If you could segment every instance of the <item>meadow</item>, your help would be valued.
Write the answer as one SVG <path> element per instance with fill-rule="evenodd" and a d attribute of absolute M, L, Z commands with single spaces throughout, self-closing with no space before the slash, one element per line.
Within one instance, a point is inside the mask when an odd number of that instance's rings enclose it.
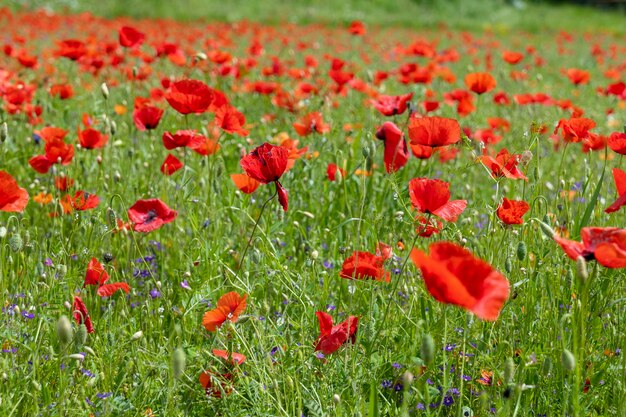
<path fill-rule="evenodd" d="M 420 2 L 370 2 L 368 8 L 317 9 L 296 0 L 285 9 L 206 6 L 189 0 L 189 7 L 171 11 L 159 2 L 129 2 L 128 13 L 106 0 L 91 7 L 98 15 L 64 3 L 47 10 L 0 8 L 0 263 L 0 380 L 0 416 L 626 416 L 626 277 L 626 229 L 622 229 L 626 189 L 626 38 L 622 14 L 529 4 L 526 11 L 498 5 L 487 12 L 469 1 L 458 16 L 441 1 L 419 15 Z"/>

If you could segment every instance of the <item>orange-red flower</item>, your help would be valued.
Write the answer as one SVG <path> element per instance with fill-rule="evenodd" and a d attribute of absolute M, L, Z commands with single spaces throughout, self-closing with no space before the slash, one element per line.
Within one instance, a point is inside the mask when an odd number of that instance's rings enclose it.
<path fill-rule="evenodd" d="M 467 200 L 456 200 L 450 201 L 450 192 L 449 190 L 450 184 L 438 179 L 416 178 L 409 181 L 409 194 L 411 202 L 414 208 L 421 213 L 435 215 L 449 222 L 455 222 L 460 214 L 464 211 L 467 205 Z"/>
<path fill-rule="evenodd" d="M 590 78 L 590 73 L 587 71 L 575 68 L 571 68 L 566 71 L 566 74 L 570 81 L 575 85 L 585 84 L 589 82 Z"/>
<path fill-rule="evenodd" d="M 45 154 L 33 157 L 29 160 L 29 164 L 39 173 L 47 173 L 53 164 L 59 163 L 63 165 L 69 165 L 73 158 L 74 154 L 74 149 L 73 145 L 64 143 L 64 138 L 67 133 L 65 130 L 54 127 L 46 127 L 36 133 L 44 140 L 45 144 L 44 150 Z"/>
<path fill-rule="evenodd" d="M 175 156 L 171 154 L 168 154 L 160 169 L 162 173 L 169 176 L 173 174 L 179 170 L 183 168 L 183 163 Z"/>
<path fill-rule="evenodd" d="M 492 321 L 496 320 L 509 294 L 509 284 L 507 279 L 486 262 L 473 256 L 469 251 L 451 242 L 439 242 L 429 245 L 430 255 L 415 248 L 411 253 L 411 259 L 421 271 L 427 290 L 438 301 L 463 307 L 482 319 Z"/>
<path fill-rule="evenodd" d="M 88 285 L 93 285 L 98 287 L 97 294 L 102 297 L 109 297 L 119 290 L 122 290 L 128 294 L 130 290 L 130 286 L 126 282 L 107 283 L 109 276 L 100 263 L 96 258 L 92 258 L 88 265 L 84 283 L 84 288 Z"/>
<path fill-rule="evenodd" d="M 328 313 L 321 311 L 317 311 L 316 314 L 319 322 L 320 334 L 316 343 L 315 351 L 320 351 L 325 355 L 329 355 L 336 351 L 349 340 L 354 344 L 356 339 L 356 335 L 359 317 L 350 316 L 344 321 L 334 326 L 332 317 Z"/>
<path fill-rule="evenodd" d="M 608 268 L 622 268 L 626 267 L 626 229 L 621 229 L 613 227 L 585 227 L 580 230 L 582 242 L 578 242 L 563 238 L 557 235 L 553 236 L 554 240 L 560 245 L 570 259 L 576 260 L 580 255 L 587 261 L 595 260 L 602 265 Z"/>
<path fill-rule="evenodd" d="M 457 143 L 461 138 L 461 130 L 458 121 L 453 119 L 438 117 L 418 117 L 412 116 L 409 122 L 408 129 L 408 134 L 410 141 L 410 145 L 415 156 L 419 158 L 428 158 L 432 153 L 432 149 L 427 149 L 429 148 L 445 146 Z"/>
<path fill-rule="evenodd" d="M 300 136 L 306 136 L 313 132 L 322 133 L 326 133 L 330 131 L 330 126 L 323 122 L 321 113 L 317 112 L 313 112 L 304 116 L 298 121 L 293 123 L 293 127 Z"/>
<path fill-rule="evenodd" d="M 626 204 L 626 173 L 618 168 L 614 168 L 612 172 L 614 180 L 618 194 L 618 199 L 609 206 L 605 211 L 607 213 L 612 213 L 617 211 Z"/>
<path fill-rule="evenodd" d="M 172 83 L 165 97 L 172 108 L 182 114 L 199 113 L 203 113 L 208 110 L 214 100 L 215 92 L 201 81 L 189 79 L 185 79 Z"/>
<path fill-rule="evenodd" d="M 385 122 L 382 126 L 377 129 L 375 136 L 384 142 L 384 161 L 387 174 L 389 173 L 395 172 L 404 166 L 408 161 L 409 155 L 403 132 L 392 122 Z"/>
<path fill-rule="evenodd" d="M 385 257 L 372 254 L 368 252 L 360 251 L 356 251 L 343 262 L 342 269 L 340 273 L 340 277 L 348 279 L 367 279 L 367 278 L 379 281 L 383 280 L 386 282 L 390 282 L 390 273 L 384 269 L 383 265 L 386 259 Z"/>
<path fill-rule="evenodd" d="M 237 188 L 241 191 L 246 194 L 251 194 L 257 189 L 260 184 L 260 182 L 249 176 L 245 174 L 231 174 L 231 179 Z"/>
<path fill-rule="evenodd" d="M 126 26 L 120 28 L 118 33 L 119 37 L 119 42 L 122 47 L 133 47 L 141 45 L 145 39 L 145 34 L 132 27 Z"/>
<path fill-rule="evenodd" d="M 554 134 L 560 129 L 563 140 L 567 142 L 580 142 L 587 138 L 590 134 L 590 130 L 597 126 L 594 120 L 584 118 L 570 118 L 569 120 L 561 119 L 555 129 Z"/>
<path fill-rule="evenodd" d="M 521 179 L 528 180 L 526 176 L 517 168 L 521 158 L 521 155 L 517 154 L 510 154 L 507 149 L 504 148 L 499 151 L 495 158 L 485 155 L 481 156 L 481 161 L 487 168 L 491 170 L 492 177 L 496 179 L 504 177 L 511 179 Z"/>
<path fill-rule="evenodd" d="M 248 176 L 264 184 L 275 182 L 279 201 L 284 211 L 287 211 L 288 205 L 288 197 L 286 191 L 279 181 L 280 178 L 287 168 L 289 150 L 282 147 L 265 143 L 240 159 L 240 164 Z"/>
<path fill-rule="evenodd" d="M 500 205 L 497 210 L 497 216 L 505 225 L 519 224 L 523 224 L 523 216 L 530 208 L 529 204 L 522 200 L 510 200 L 505 197 Z"/>
<path fill-rule="evenodd" d="M 488 73 L 482 73 L 471 73 L 466 75 L 465 79 L 465 83 L 469 90 L 479 95 L 489 91 L 496 87 L 496 81 L 493 76 Z"/>
<path fill-rule="evenodd" d="M 335 164 L 333 163 L 329 163 L 327 167 L 327 176 L 329 180 L 334 182 L 336 179 L 337 172 L 339 172 L 341 176 L 341 178 L 345 178 L 346 173 L 344 169 L 340 168 Z"/>
<path fill-rule="evenodd" d="M 172 222 L 177 216 L 177 211 L 171 209 L 163 202 L 159 199 L 148 199 L 144 200 L 138 200 L 134 205 L 129 208 L 128 213 L 129 218 L 133 225 L 133 230 L 139 232 L 147 233 L 157 229 L 163 225 Z"/>
<path fill-rule="evenodd" d="M 244 129 L 245 119 L 244 115 L 232 106 L 223 106 L 215 112 L 215 121 L 216 125 L 227 133 L 236 134 L 243 137 L 247 136 L 249 132 L 248 130 Z"/>
<path fill-rule="evenodd" d="M 79 142 L 82 148 L 87 149 L 95 149 L 104 147 L 108 141 L 108 136 L 103 134 L 97 130 L 90 128 L 81 131 L 79 127 L 78 132 L 78 136 Z"/>
<path fill-rule="evenodd" d="M 28 192 L 24 189 L 19 187 L 16 181 L 11 175 L 4 171 L 0 171 L 0 211 L 11 212 L 23 212 L 29 200 Z"/>
<path fill-rule="evenodd" d="M 228 320 L 234 323 L 238 321 L 239 315 L 246 309 L 246 299 L 247 295 L 240 296 L 237 292 L 229 292 L 220 297 L 216 308 L 205 313 L 202 320 L 202 324 L 210 332 L 216 331 L 220 327 Z"/>
<path fill-rule="evenodd" d="M 610 149 L 617 153 L 621 155 L 626 155 L 626 133 L 620 132 L 613 132 L 608 139 L 608 145 Z"/>
<path fill-rule="evenodd" d="M 86 306 L 81 298 L 77 296 L 74 296 L 73 303 L 73 316 L 75 320 L 78 325 L 85 324 L 88 333 L 93 333 L 94 329 Z"/>
<path fill-rule="evenodd" d="M 413 93 L 408 93 L 404 95 L 395 96 L 381 95 L 375 99 L 370 101 L 373 107 L 380 112 L 383 116 L 392 116 L 404 113 L 406 111 L 408 102 L 412 99 Z"/>

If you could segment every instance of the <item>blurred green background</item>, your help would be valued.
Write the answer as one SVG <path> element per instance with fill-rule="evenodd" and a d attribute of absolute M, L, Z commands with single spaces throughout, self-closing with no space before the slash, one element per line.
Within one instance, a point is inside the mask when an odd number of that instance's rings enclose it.
<path fill-rule="evenodd" d="M 353 20 L 361 20 L 369 24 L 417 27 L 433 27 L 443 23 L 451 27 L 470 30 L 490 28 L 499 29 L 521 29 L 533 31 L 549 31 L 561 29 L 578 30 L 595 30 L 600 29 L 622 34 L 626 32 L 626 0 L 539 1 L 535 0 L 170 0 L 15 0 L 0 0 L 0 4 L 5 4 L 12 8 L 47 8 L 56 12 L 89 12 L 105 17 L 128 16 L 135 18 L 170 18 L 180 20 L 203 19 L 207 20 L 234 21 L 246 19 L 270 23 L 291 22 L 301 23 L 318 22 L 341 25 Z"/>

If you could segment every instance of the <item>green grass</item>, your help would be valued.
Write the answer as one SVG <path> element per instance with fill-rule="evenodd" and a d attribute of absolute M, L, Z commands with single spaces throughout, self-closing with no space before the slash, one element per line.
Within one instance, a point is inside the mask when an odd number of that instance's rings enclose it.
<path fill-rule="evenodd" d="M 358 14 L 347 1 L 331 13 L 296 1 L 280 13 L 296 21 L 342 23 L 356 18 L 381 25 L 362 39 L 349 36 L 344 29 L 257 26 L 266 52 L 241 80 L 219 76 L 213 63 L 179 67 L 162 58 L 151 63 L 152 75 L 144 81 L 129 81 L 127 73 L 146 64 L 137 56 L 125 52 L 126 65 L 106 67 L 96 76 L 80 70 L 76 63 L 52 57 L 56 41 L 69 37 L 117 42 L 118 22 L 70 20 L 54 27 L 42 17 L 9 22 L 6 37 L 25 36 L 24 48 L 41 58 L 37 70 L 25 70 L 13 59 L 5 58 L 14 77 L 36 85 L 33 102 L 42 106 L 43 124 L 34 128 L 23 114 L 0 113 L 10 136 L 0 147 L 0 170 L 9 171 L 32 198 L 23 214 L 0 213 L 0 295 L 3 306 L 0 330 L 0 408 L 2 416 L 148 416 L 253 416 L 457 416 L 468 410 L 474 416 L 622 416 L 626 414 L 625 336 L 624 272 L 588 264 L 591 276 L 585 283 L 575 277 L 575 265 L 555 242 L 540 233 L 539 219 L 575 236 L 584 218 L 589 225 L 622 227 L 623 212 L 608 215 L 603 211 L 616 197 L 609 170 L 624 165 L 621 157 L 609 152 L 582 153 L 578 144 L 556 150 L 549 136 L 555 124 L 570 114 L 553 106 L 494 106 L 490 93 L 475 99 L 476 111 L 461 119 L 454 107 L 443 104 L 436 114 L 458 119 L 463 127 L 486 128 L 488 117 L 506 117 L 512 128 L 494 148 L 534 155 L 522 169 L 530 181 L 493 180 L 477 160 L 476 143 L 465 140 L 457 157 L 449 163 L 411 158 L 405 167 L 390 176 L 383 171 L 383 143 L 374 138 L 375 128 L 387 120 L 367 104 L 368 96 L 351 88 L 344 97 L 324 90 L 304 102 L 298 115 L 276 107 L 270 97 L 244 92 L 245 81 L 273 80 L 291 92 L 299 82 L 287 76 L 267 77 L 260 74 L 274 56 L 301 68 L 304 54 L 314 55 L 321 65 L 313 77 L 328 85 L 326 53 L 348 60 L 359 78 L 369 82 L 374 70 L 393 70 L 405 62 L 428 63 L 424 57 L 384 58 L 398 44 L 411 44 L 417 26 L 421 36 L 438 42 L 437 49 L 457 48 L 460 60 L 446 63 L 458 78 L 454 83 L 402 84 L 392 77 L 377 89 L 389 94 L 413 93 L 415 103 L 425 99 L 427 87 L 438 95 L 463 87 L 465 73 L 484 69 L 485 47 L 473 48 L 459 29 L 492 25 L 497 32 L 473 34 L 474 41 L 502 43 L 493 54 L 497 90 L 513 94 L 544 92 L 582 107 L 604 135 L 624 125 L 623 102 L 595 93 L 610 82 L 589 52 L 595 41 L 608 49 L 620 39 L 600 32 L 616 30 L 618 17 L 595 12 L 574 20 L 583 9 L 530 6 L 527 13 L 500 6 L 493 13 L 501 19 L 480 21 L 478 9 L 473 9 L 475 25 L 449 10 L 449 30 L 433 29 L 441 14 L 420 15 L 415 3 L 371 3 Z M 417 268 L 410 261 L 402 268 L 415 237 L 414 211 L 408 197 L 408 181 L 417 177 L 440 178 L 451 183 L 452 199 L 467 199 L 468 209 L 436 237 L 415 241 L 422 251 L 433 241 L 448 240 L 464 246 L 508 276 L 512 293 L 496 322 L 485 322 L 457 307 L 438 303 L 427 291 Z M 158 169 L 168 152 L 161 145 L 161 133 L 189 127 L 206 131 L 211 114 L 182 117 L 162 101 L 165 114 L 155 132 L 138 132 L 132 120 L 132 104 L 169 76 L 200 79 L 225 93 L 251 124 L 249 139 L 222 133 L 219 152 L 209 157 L 173 151 L 187 163 L 185 169 L 167 178 Z M 112 135 L 103 151 L 77 149 L 72 163 L 54 170 L 76 180 L 75 187 L 100 196 L 98 209 L 53 217 L 64 193 L 55 188 L 53 174 L 36 174 L 27 161 L 44 150 L 32 133 L 45 124 L 68 129 L 67 143 L 74 143 L 83 112 L 98 118 L 97 128 Z M 289 192 L 290 209 L 284 213 L 274 199 L 265 210 L 242 269 L 237 268 L 264 201 L 274 193 L 272 185 L 262 185 L 251 197 L 235 190 L 228 174 L 241 172 L 240 152 L 275 138 L 282 131 L 310 149 L 280 180 Z M 124 10 L 105 1 L 92 5 L 95 13 L 111 16 L 126 12 L 143 16 L 237 20 L 246 17 L 278 22 L 280 17 L 254 2 L 226 10 L 215 3 L 190 4 L 171 15 L 166 3 L 128 3 Z M 188 51 L 209 51 L 205 41 L 225 36 L 231 40 L 216 47 L 243 61 L 254 32 L 239 25 L 188 24 L 179 28 L 143 22 L 134 24 L 150 30 L 148 44 L 170 30 Z M 393 245 L 396 257 L 385 264 L 392 283 L 339 279 L 341 263 L 355 250 L 372 252 L 379 241 Z M 127 209 L 140 198 L 160 198 L 180 213 L 174 221 L 149 234 L 115 232 L 115 219 L 127 220 Z M 336 323 L 351 315 L 360 316 L 357 340 L 321 361 L 313 350 L 319 333 L 315 311 L 329 311 Z M 56 332 L 58 317 L 73 313 L 66 305 L 78 292 L 88 306 L 96 331 L 84 343 L 61 344 Z M 234 350 L 245 355 L 230 395 L 208 398 L 198 381 L 201 371 L 226 372 L 226 364 L 211 354 L 212 349 Z M 249 294 L 244 318 L 211 334 L 201 326 L 202 316 L 229 290 Z M 97 297 L 93 287 L 82 289 L 87 263 L 94 256 L 104 264 L 113 282 L 126 281 L 133 287 L 129 296 Z M 502 49 L 522 50 L 533 44 L 546 63 L 538 68 L 528 56 L 528 79 L 514 82 L 499 57 Z M 579 32 L 560 56 L 553 27 L 547 32 L 535 30 L 536 12 L 571 29 L 597 24 L 600 29 L 587 42 Z M 522 226 L 503 227 L 493 215 L 501 196 L 527 200 L 532 206 Z M 299 138 L 291 125 L 303 114 L 319 110 L 332 131 Z M 351 173 L 374 162 L 372 176 L 350 175 L 341 183 L 326 180 L 326 167 L 333 161 Z M 574 88 L 560 71 L 573 66 L 590 70 L 592 83 Z M 57 82 L 71 82 L 76 95 L 65 102 L 49 95 L 47 88 Z M 171 358 L 178 347 L 186 353 L 186 370 L 176 380 Z M 434 338 L 434 361 L 427 365 L 420 346 L 426 333 Z M 579 361 L 570 373 L 560 361 L 565 348 Z M 55 202 L 44 207 L 31 200 L 38 192 L 51 193 Z M 454 404 L 417 411 L 418 404 L 440 403 L 449 395 Z M 509 384 L 503 379 L 507 359 L 516 365 Z M 548 134 L 534 134 L 531 125 L 546 123 Z M 99 91 L 103 81 L 111 83 L 108 100 Z M 480 384 L 483 371 L 492 373 L 492 384 Z M 129 107 L 124 115 L 113 111 L 114 104 Z M 618 55 L 605 64 L 616 67 L 622 58 Z M 390 118 L 403 127 L 406 115 Z M 296 48 L 300 41 L 312 46 L 303 52 Z M 359 125 L 347 133 L 342 127 L 347 123 Z M 416 378 L 410 386 L 406 383 L 408 371 Z M 114 135 L 103 119 L 115 122 Z M 262 121 L 269 112 L 277 116 L 270 122 Z M 142 51 L 153 56 L 153 49 L 145 44 Z M 85 352 L 84 361 L 69 355 Z M 192 290 L 180 287 L 186 279 Z M 57 71 L 46 73 L 46 63 Z"/>

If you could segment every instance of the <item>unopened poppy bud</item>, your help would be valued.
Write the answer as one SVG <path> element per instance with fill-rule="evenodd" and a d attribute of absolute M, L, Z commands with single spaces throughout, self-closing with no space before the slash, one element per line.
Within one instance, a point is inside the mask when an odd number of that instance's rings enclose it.
<path fill-rule="evenodd" d="M 420 355 L 425 364 L 428 365 L 434 360 L 435 347 L 434 346 L 434 341 L 431 335 L 427 333 L 422 338 L 420 349 Z"/>
<path fill-rule="evenodd" d="M 131 336 L 131 340 L 134 341 L 138 340 L 143 337 L 143 333 L 141 330 L 136 332 Z"/>
<path fill-rule="evenodd" d="M 294 383 L 292 378 L 288 375 L 287 374 L 286 379 L 287 387 L 291 390 L 295 389 L 294 388 Z"/>
<path fill-rule="evenodd" d="M 83 350 L 93 356 L 95 356 L 95 352 L 91 347 L 87 346 L 83 346 Z"/>
<path fill-rule="evenodd" d="M 510 257 L 508 255 L 507 258 L 505 260 L 504 268 L 506 273 L 509 274 L 511 273 L 512 269 L 512 262 Z"/>
<path fill-rule="evenodd" d="M 589 276 L 586 264 L 584 257 L 580 256 L 578 256 L 576 260 L 576 276 L 581 282 L 585 282 L 588 278 Z"/>
<path fill-rule="evenodd" d="M 9 244 L 10 249 L 14 252 L 20 252 L 23 248 L 23 241 L 21 235 L 17 233 L 15 233 L 10 237 L 8 242 Z"/>
<path fill-rule="evenodd" d="M 180 347 L 173 352 L 172 361 L 172 367 L 173 375 L 175 379 L 179 379 L 183 374 L 185 370 L 186 364 L 186 355 L 183 349 Z"/>
<path fill-rule="evenodd" d="M 340 396 L 338 394 L 334 394 L 333 397 L 333 401 L 335 404 L 339 404 L 341 400 Z"/>
<path fill-rule="evenodd" d="M 67 270 L 67 266 L 63 264 L 61 264 L 56 267 L 56 269 L 58 278 L 63 278 L 66 276 Z"/>
<path fill-rule="evenodd" d="M 72 308 L 72 306 L 70 302 L 69 301 L 65 301 L 64 304 L 64 305 L 68 310 Z"/>
<path fill-rule="evenodd" d="M 81 348 L 86 342 L 88 334 L 88 332 L 85 324 L 80 324 L 77 331 L 76 336 L 76 346 L 77 348 Z"/>
<path fill-rule="evenodd" d="M 317 260 L 319 256 L 319 254 L 317 250 L 314 250 L 310 252 L 310 259 L 315 260 Z"/>
<path fill-rule="evenodd" d="M 8 137 L 8 126 L 6 122 L 2 122 L 4 123 L 0 124 L 0 142 L 4 143 Z"/>
<path fill-rule="evenodd" d="M 41 391 L 41 385 L 38 381 L 34 380 L 32 380 L 31 383 L 32 387 L 37 391 Z"/>
<path fill-rule="evenodd" d="M 576 361 L 574 356 L 571 351 L 567 350 L 569 349 L 564 349 L 562 353 L 562 357 L 561 357 L 563 369 L 567 372 L 573 372 L 576 366 Z"/>
<path fill-rule="evenodd" d="M 402 381 L 404 389 L 409 389 L 414 379 L 414 375 L 411 372 L 407 371 L 403 373 L 402 377 Z"/>
<path fill-rule="evenodd" d="M 362 147 L 362 154 L 365 159 L 369 158 L 371 153 L 370 154 L 370 149 L 368 144 L 366 143 L 364 143 Z"/>
<path fill-rule="evenodd" d="M 120 171 L 116 171 L 114 174 L 113 178 L 115 182 L 119 183 L 120 182 L 122 178 L 120 173 L 118 172 Z"/>
<path fill-rule="evenodd" d="M 539 224 L 541 229 L 545 236 L 551 239 L 553 239 L 553 238 L 555 234 L 554 230 L 547 224 L 541 221 L 539 221 Z"/>
<path fill-rule="evenodd" d="M 343 175 L 341 170 L 339 169 L 337 169 L 335 173 L 335 182 L 340 183 L 341 183 L 343 179 Z"/>
<path fill-rule="evenodd" d="M 67 316 L 63 315 L 58 319 L 57 324 L 57 336 L 59 340 L 62 345 L 68 345 L 71 341 L 73 336 L 73 332 L 72 328 L 71 323 Z"/>
<path fill-rule="evenodd" d="M 195 54 L 194 58 L 198 61 L 203 61 L 207 59 L 207 55 L 203 52 L 199 52 Z"/>
<path fill-rule="evenodd" d="M 7 234 L 7 228 L 3 226 L 1 226 L 0 229 L 0 239 L 3 239 Z"/>
<path fill-rule="evenodd" d="M 73 359 L 80 361 L 82 361 L 85 359 L 85 355 L 81 353 L 74 353 L 76 354 L 72 354 L 68 355 L 68 358 Z"/>
<path fill-rule="evenodd" d="M 133 66 L 132 71 L 132 75 L 133 79 L 136 79 L 139 71 L 137 66 Z"/>
<path fill-rule="evenodd" d="M 109 90 L 107 84 L 103 82 L 100 87 L 101 87 L 101 92 L 106 101 L 109 97 Z"/>
<path fill-rule="evenodd" d="M 96 159 L 96 161 L 99 165 L 102 164 L 102 160 L 103 160 L 101 155 L 98 155 Z"/>
<path fill-rule="evenodd" d="M 571 268 L 568 268 L 568 269 L 566 272 L 565 280 L 568 287 L 571 286 L 572 283 L 574 279 L 574 274 Z"/>
<path fill-rule="evenodd" d="M 527 253 L 527 249 L 526 245 L 524 241 L 520 241 L 518 244 L 517 251 L 517 257 L 519 261 L 524 261 L 526 258 Z"/>
<path fill-rule="evenodd" d="M 111 120 L 110 125 L 110 131 L 111 135 L 115 136 L 115 135 L 117 131 L 117 126 L 115 121 Z"/>
<path fill-rule="evenodd" d="M 161 281 L 157 281 L 156 283 L 156 287 L 159 289 L 161 289 L 162 285 Z"/>
<path fill-rule="evenodd" d="M 512 383 L 515 371 L 515 366 L 514 362 L 512 358 L 508 357 L 505 361 L 504 366 L 504 380 L 505 384 L 509 384 Z"/>

